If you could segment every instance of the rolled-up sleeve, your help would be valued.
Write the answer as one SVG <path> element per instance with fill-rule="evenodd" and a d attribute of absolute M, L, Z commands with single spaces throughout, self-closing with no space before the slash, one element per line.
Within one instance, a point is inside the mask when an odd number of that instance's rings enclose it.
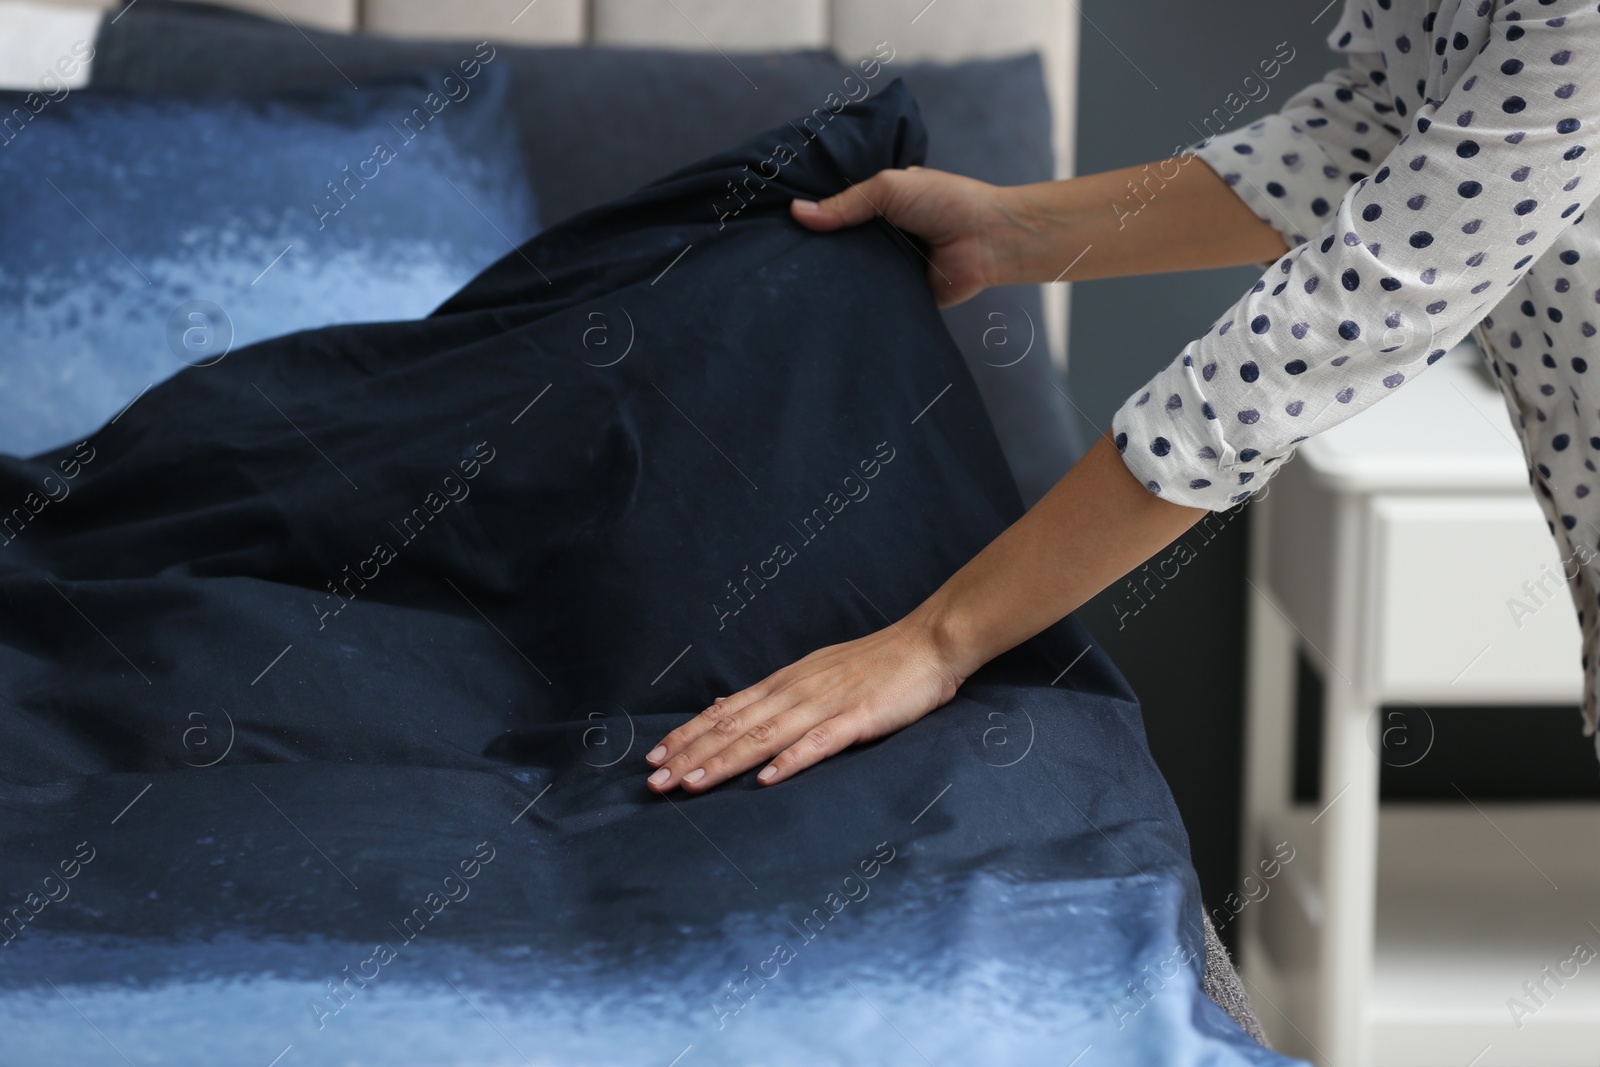
<path fill-rule="evenodd" d="M 1497 10 L 1487 40 L 1443 100 L 1426 102 L 1406 121 L 1403 135 L 1387 131 L 1396 114 L 1364 64 L 1345 69 L 1298 93 L 1275 116 L 1197 145 L 1198 155 L 1233 184 L 1233 189 L 1292 245 L 1231 308 L 1125 402 L 1113 418 L 1112 431 L 1127 468 L 1152 492 L 1184 505 L 1221 511 L 1254 493 L 1298 443 L 1337 424 L 1406 383 L 1459 342 L 1593 200 L 1598 184 L 1589 173 L 1600 116 L 1600 14 L 1592 0 L 1553 0 L 1526 19 L 1516 6 Z M 1385 136 L 1394 137 L 1369 174 L 1363 171 Z"/>
<path fill-rule="evenodd" d="M 1373 171 L 1405 133 L 1387 88 L 1383 61 L 1378 52 L 1355 44 L 1341 49 L 1347 65 L 1332 70 L 1286 99 L 1279 111 L 1243 127 L 1198 141 L 1185 150 L 1214 169 L 1261 220 L 1277 229 L 1291 249 L 1321 231 L 1350 185 Z"/>

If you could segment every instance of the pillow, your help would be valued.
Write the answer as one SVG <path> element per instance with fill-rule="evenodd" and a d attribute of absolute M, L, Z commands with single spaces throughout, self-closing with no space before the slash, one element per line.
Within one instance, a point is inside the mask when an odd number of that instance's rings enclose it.
<path fill-rule="evenodd" d="M 270 336 L 341 322 L 419 318 L 536 229 L 533 198 L 505 109 L 509 79 L 489 48 L 457 45 L 458 62 L 360 86 L 269 95 L 184 98 L 92 88 L 50 98 L 37 94 L 0 93 L 7 120 L 0 152 L 0 193 L 6 205 L 7 235 L 0 249 L 0 389 L 16 417 L 0 420 L 0 450 L 29 455 L 76 439 L 112 418 L 149 386 L 189 364 L 215 362 L 230 350 Z"/>
<path fill-rule="evenodd" d="M 729 138 L 773 126 L 818 107 L 853 72 L 823 50 L 735 56 L 735 61 L 760 87 L 754 93 L 717 52 L 595 47 L 529 47 L 495 44 L 500 62 L 514 73 L 513 107 L 524 160 L 546 221 L 555 221 L 625 194 L 646 180 L 720 150 Z M 230 9 L 171 0 L 141 0 L 101 27 L 91 84 L 169 92 L 252 91 L 358 83 L 422 63 L 449 63 L 462 52 L 462 44 L 300 30 Z M 1061 376 L 1049 362 L 1038 287 L 1018 286 L 988 291 L 943 315 L 976 380 L 1025 503 L 1036 501 L 1081 454 Z M 865 82 L 875 92 L 900 75 L 915 94 L 930 135 L 928 165 L 1006 184 L 1047 180 L 1053 175 L 1049 106 L 1041 64 L 1036 56 L 941 65 L 911 63 L 889 45 L 879 75 Z"/>
<path fill-rule="evenodd" d="M 1034 504 L 1084 452 L 1063 376 L 1050 363 L 1040 288 L 1035 285 L 994 287 L 942 314 L 981 393 L 1026 507 Z M 928 165 L 1004 186 L 1044 181 L 1053 178 L 1050 115 L 1042 65 L 1036 55 L 1013 58 L 910 66 L 903 75 L 919 104 L 929 138 Z"/>

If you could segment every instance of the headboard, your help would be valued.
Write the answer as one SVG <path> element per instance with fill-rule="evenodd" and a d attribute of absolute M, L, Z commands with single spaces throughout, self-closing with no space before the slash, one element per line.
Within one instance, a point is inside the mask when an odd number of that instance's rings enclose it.
<path fill-rule="evenodd" d="M 1054 122 L 1053 141 L 1057 178 L 1073 175 L 1078 37 L 1078 5 L 1058 0 L 214 0 L 270 17 L 323 29 L 413 37 L 489 39 L 532 44 L 596 44 L 741 51 L 828 47 L 845 60 L 869 54 L 876 42 L 888 40 L 898 52 L 914 59 L 957 60 L 1038 51 L 1043 57 Z M 1068 302 L 1067 285 L 1045 286 L 1046 333 L 1053 362 L 1065 370 Z M 53 5 L 108 9 L 122 6 L 120 0 L 43 0 Z"/>

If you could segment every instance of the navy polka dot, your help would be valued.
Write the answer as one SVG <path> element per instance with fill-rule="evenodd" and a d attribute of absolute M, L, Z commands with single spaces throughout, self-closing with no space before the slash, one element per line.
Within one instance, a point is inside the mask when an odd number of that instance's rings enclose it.
<path fill-rule="evenodd" d="M 1112 421 L 1124 462 L 1140 481 L 1178 503 L 1221 511 L 1251 498 L 1302 442 L 1389 396 L 1446 355 L 1445 340 L 1475 336 L 1513 414 L 1512 423 L 1528 456 L 1531 486 L 1564 559 L 1572 559 L 1578 530 L 1600 550 L 1600 375 L 1587 373 L 1600 345 L 1600 256 L 1587 255 L 1594 229 L 1581 227 L 1600 181 L 1583 167 L 1600 117 L 1600 45 L 1590 32 L 1600 20 L 1600 0 L 1458 0 L 1438 19 L 1439 0 L 1347 0 L 1327 39 L 1345 54 L 1337 70 L 1296 76 L 1305 91 L 1266 104 L 1266 112 L 1192 146 L 1289 249 L 1256 273 L 1245 292 L 1141 390 L 1133 392 Z M 1600 611 L 1583 615 L 1586 717 L 1600 726 Z M 1600 555 L 1572 577 L 1580 602 L 1600 607 Z"/>

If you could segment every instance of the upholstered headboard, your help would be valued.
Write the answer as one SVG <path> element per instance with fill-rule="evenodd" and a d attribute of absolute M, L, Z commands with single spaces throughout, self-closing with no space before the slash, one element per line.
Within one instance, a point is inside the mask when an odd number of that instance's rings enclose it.
<path fill-rule="evenodd" d="M 829 48 L 846 60 L 869 54 L 876 42 L 886 41 L 907 58 L 951 61 L 1038 51 L 1043 58 L 1053 117 L 1053 146 L 1058 178 L 1073 174 L 1078 28 L 1077 5 L 1054 0 L 213 0 L 299 25 L 329 30 L 427 38 L 467 38 L 543 44 L 599 44 L 739 52 L 793 48 Z M 1054 363 L 1065 368 L 1068 296 L 1065 284 L 1045 287 L 1046 334 Z M 87 19 L 123 5 L 122 0 L 32 0 L 55 8 L 80 7 Z M 29 5 L 7 2 L 8 16 Z"/>

